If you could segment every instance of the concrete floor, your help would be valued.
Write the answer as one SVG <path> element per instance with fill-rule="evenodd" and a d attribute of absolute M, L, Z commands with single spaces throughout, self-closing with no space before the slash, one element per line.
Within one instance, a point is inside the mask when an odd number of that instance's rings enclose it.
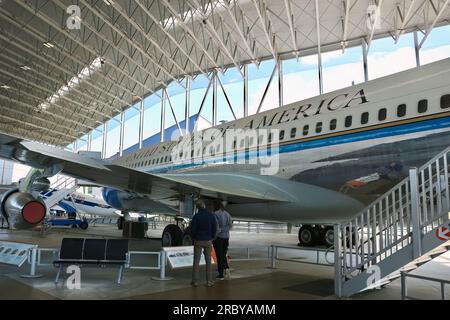
<path fill-rule="evenodd" d="M 156 281 L 151 278 L 159 275 L 158 270 L 126 270 L 123 282 L 119 285 L 115 283 L 117 268 L 81 268 L 81 289 L 68 289 L 64 280 L 54 284 L 56 269 L 52 266 L 40 266 L 37 271 L 44 276 L 37 279 L 27 279 L 19 276 L 30 272 L 28 263 L 19 268 L 4 265 L 0 265 L 0 288 L 9 288 L 0 290 L 0 299 L 157 299 L 254 299 L 259 300 L 272 299 L 289 300 L 312 299 L 337 299 L 334 295 L 334 267 L 284 261 L 277 261 L 276 269 L 269 268 L 269 260 L 235 261 L 248 255 L 244 247 L 267 246 L 273 244 L 292 245 L 297 243 L 297 230 L 293 230 L 292 234 L 272 231 L 259 233 L 242 231 L 231 233 L 230 247 L 236 248 L 230 250 L 232 277 L 230 281 L 217 281 L 215 287 L 209 288 L 201 285 L 195 289 L 190 286 L 191 268 L 172 270 L 167 266 L 167 275 L 174 278 L 168 281 Z M 11 241 L 37 244 L 42 248 L 59 248 L 62 237 L 121 237 L 121 232 L 113 225 L 90 226 L 86 231 L 74 229 L 52 230 L 44 236 L 28 231 L 18 231 L 0 230 L 0 241 Z M 450 279 L 450 253 L 446 253 L 415 270 L 413 273 Z M 439 299 L 439 287 L 432 283 L 414 279 L 408 279 L 408 295 L 423 299 Z M 367 291 L 355 296 L 351 299 L 400 299 L 400 280 L 396 280 L 382 289 Z M 160 251 L 160 239 L 144 239 L 142 240 L 130 240 L 130 250 L 145 251 Z M 305 262 L 313 262 L 316 258 L 315 253 L 295 250 L 282 250 L 279 256 Z M 267 249 L 260 249 L 251 250 L 251 256 L 261 258 L 267 256 Z M 156 259 L 136 261 L 140 263 L 154 264 Z M 320 262 L 326 263 L 325 257 L 319 256 Z M 152 236 L 158 236 L 158 231 L 154 230 Z M 450 289 L 446 296 L 450 300 Z"/>

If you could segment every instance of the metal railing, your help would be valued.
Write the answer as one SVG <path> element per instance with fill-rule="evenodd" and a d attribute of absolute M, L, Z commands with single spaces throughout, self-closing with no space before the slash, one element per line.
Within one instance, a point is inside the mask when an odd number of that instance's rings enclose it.
<path fill-rule="evenodd" d="M 50 185 L 50 189 L 45 193 L 40 196 L 45 199 L 49 197 L 56 190 L 67 189 L 71 189 L 76 187 L 77 185 L 77 179 L 70 177 L 61 175 L 57 175 L 55 181 Z"/>
<path fill-rule="evenodd" d="M 401 292 L 402 300 L 408 300 L 406 299 L 417 300 L 421 300 L 418 298 L 412 297 L 407 295 L 407 290 L 406 279 L 407 277 L 429 281 L 436 282 L 440 284 L 440 290 L 441 300 L 445 300 L 445 286 L 446 284 L 450 284 L 450 280 L 444 280 L 426 276 L 411 274 L 405 272 L 401 272 Z"/>
<path fill-rule="evenodd" d="M 411 168 L 408 177 L 403 180 L 363 210 L 351 220 L 336 227 L 337 233 L 336 241 L 339 247 L 340 258 L 337 272 L 341 272 L 340 277 L 344 282 L 359 272 L 379 263 L 412 243 L 415 259 L 421 255 L 421 236 L 432 230 L 447 220 L 450 206 L 449 197 L 449 170 L 448 165 L 449 147 L 419 168 Z"/>
<path fill-rule="evenodd" d="M 328 254 L 333 252 L 333 248 L 314 248 L 274 244 L 274 245 L 265 246 L 243 247 L 231 247 L 228 249 L 228 253 L 231 257 L 231 261 L 269 261 L 271 268 L 276 268 L 276 261 L 285 261 L 289 262 L 309 264 L 329 266 L 333 266 L 335 261 L 328 261 Z M 314 257 L 302 255 L 281 257 L 280 252 L 284 250 L 285 251 L 309 252 L 307 253 L 314 252 L 315 253 Z M 242 257 L 236 258 L 238 251 L 243 251 L 246 256 Z M 311 259 L 314 261 L 303 260 L 303 258 L 307 259 Z"/>

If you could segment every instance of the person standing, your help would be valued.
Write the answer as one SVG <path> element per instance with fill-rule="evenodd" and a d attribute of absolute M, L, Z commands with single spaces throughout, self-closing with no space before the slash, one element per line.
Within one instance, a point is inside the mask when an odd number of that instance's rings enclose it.
<path fill-rule="evenodd" d="M 204 255 L 206 264 L 206 278 L 208 287 L 212 287 L 214 284 L 212 277 L 211 258 L 212 246 L 212 242 L 215 238 L 217 231 L 217 221 L 215 217 L 211 212 L 207 210 L 203 200 L 198 200 L 196 204 L 198 211 L 193 217 L 191 225 L 192 235 L 194 242 L 194 257 L 192 277 L 191 285 L 195 287 L 198 285 L 199 272 L 199 268 L 202 251 Z"/>
<path fill-rule="evenodd" d="M 214 214 L 216 217 L 218 223 L 219 229 L 217 236 L 213 243 L 217 258 L 218 275 L 216 278 L 220 280 L 229 279 L 230 277 L 230 273 L 228 261 L 227 257 L 227 253 L 229 244 L 230 230 L 232 227 L 232 220 L 230 214 L 224 210 L 223 202 L 219 199 L 214 200 Z"/>

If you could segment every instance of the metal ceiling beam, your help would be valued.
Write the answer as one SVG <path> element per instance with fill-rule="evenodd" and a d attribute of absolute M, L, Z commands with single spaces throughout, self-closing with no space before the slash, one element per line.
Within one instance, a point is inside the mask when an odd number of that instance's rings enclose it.
<path fill-rule="evenodd" d="M 1 68 L 0 72 L 10 77 L 36 88 L 48 93 L 50 95 L 54 94 L 54 92 L 47 88 L 35 83 L 32 83 L 26 79 L 19 76 L 15 74 L 13 74 Z M 80 103 L 67 98 L 67 96 L 62 96 L 61 95 L 60 100 L 64 100 L 71 104 L 77 105 L 83 109 L 87 109 L 84 105 Z M 87 110 L 100 115 L 105 118 L 110 118 L 111 116 L 104 113 L 98 110 L 89 108 Z"/>
<path fill-rule="evenodd" d="M 116 2 L 111 2 L 111 6 L 115 8 L 136 30 L 140 31 L 141 34 L 160 52 L 161 52 L 162 56 L 166 57 L 169 61 L 181 71 L 183 75 L 185 75 L 189 73 L 188 71 L 178 64 L 178 62 L 173 59 L 170 54 L 167 54 L 166 50 L 163 49 L 158 42 L 151 37 L 150 38 L 149 34 L 144 31 L 141 25 L 140 25 L 126 13 L 124 9 Z"/>
<path fill-rule="evenodd" d="M 42 126 L 42 128 L 58 133 L 63 136 L 69 137 L 77 140 L 78 136 L 71 134 L 70 131 L 78 133 L 77 129 L 68 127 L 66 126 L 62 128 L 62 130 L 58 129 L 60 126 L 56 123 L 44 118 L 40 117 L 35 114 L 27 113 L 16 108 L 12 108 L 4 106 L 0 106 L 0 110 L 8 109 L 8 115 L 12 117 L 11 113 L 15 113 L 24 117 L 25 118 L 15 118 L 19 121 L 23 121 L 27 123 L 32 123 L 29 118 L 27 121 L 24 120 L 30 117 L 41 122 L 48 123 L 53 127 L 47 126 Z M 12 100 L 4 97 L 0 95 L 0 99 Z"/>
<path fill-rule="evenodd" d="M 49 118 L 54 117 L 62 121 L 59 122 L 55 121 L 54 125 L 59 126 L 67 129 L 67 125 L 63 122 L 69 122 L 75 125 L 80 125 L 78 126 L 84 127 L 91 130 L 94 130 L 95 128 L 91 126 L 85 124 L 80 121 L 76 121 L 67 117 L 62 116 L 62 115 L 50 112 L 47 110 L 43 110 L 39 113 L 44 114 L 49 116 Z M 5 95 L 0 95 L 0 99 L 4 99 L 11 103 L 16 103 L 14 104 L 20 105 L 27 109 L 31 112 L 36 112 L 32 106 L 31 108 L 29 104 L 28 104 L 13 98 L 9 97 Z M 4 105 L 0 107 L 0 109 L 4 108 L 11 109 L 6 105 Z M 21 92 L 22 96 L 25 93 Z M 77 129 L 72 129 L 75 130 Z"/>
<path fill-rule="evenodd" d="M 39 12 L 35 12 L 30 6 L 17 0 L 16 3 L 31 13 L 38 17 L 42 20 L 76 44 L 92 54 L 92 55 L 96 57 L 98 56 L 97 52 L 80 41 L 68 31 L 64 29 L 59 25 L 48 17 L 48 16 L 43 14 Z M 124 71 L 119 67 L 112 63 L 107 64 L 117 72 L 126 77 L 128 80 L 137 84 L 148 93 L 154 93 L 153 89 L 149 87 L 144 83 L 132 77 Z"/>
<path fill-rule="evenodd" d="M 118 34 L 133 47 L 149 60 L 153 64 L 167 75 L 167 77 L 177 82 L 177 80 L 170 71 L 156 61 L 151 55 L 129 38 L 129 36 L 123 32 L 116 26 L 107 20 L 99 10 L 94 7 L 90 5 L 84 0 L 79 0 L 94 14 L 107 25 Z M 139 64 L 135 63 L 140 69 L 148 74 L 158 82 L 162 81 L 163 84 L 165 80 L 161 80 L 155 75 L 154 75 Z M 90 26 L 85 20 L 84 25 L 87 26 L 93 32 L 99 36 L 100 36 L 95 29 Z M 116 49 L 131 60 L 134 58 L 128 56 L 128 55 L 117 48 Z M 110 42 L 104 39 L 105 42 L 110 43 Z M 54 0 L 52 1 L 58 1 Z"/>
<path fill-rule="evenodd" d="M 395 43 L 397 43 L 401 35 L 404 31 L 404 29 L 407 24 L 408 23 L 411 16 L 412 10 L 415 4 L 416 0 L 412 0 L 412 1 L 406 13 L 402 18 L 402 23 L 399 29 L 397 29 L 395 35 L 394 34 Z"/>
<path fill-rule="evenodd" d="M 278 55 L 273 42 L 274 40 L 273 33 L 271 29 L 271 25 L 270 20 L 268 21 L 265 2 L 261 0 L 252 0 L 253 3 L 256 9 L 257 14 L 260 22 L 262 26 L 270 51 L 275 60 L 277 60 L 278 56 Z"/>
<path fill-rule="evenodd" d="M 27 72 L 32 73 L 37 73 L 37 77 L 42 77 L 46 79 L 54 85 L 61 87 L 64 85 L 67 85 L 67 82 L 63 83 L 54 79 L 47 73 L 39 68 L 35 65 Z M 70 93 L 76 93 L 83 97 L 88 99 L 88 100 L 93 98 L 91 93 L 87 93 L 77 88 L 84 86 L 83 85 L 87 82 L 92 79 L 85 80 L 78 85 L 70 88 Z M 114 108 L 113 102 L 108 102 L 98 99 L 95 101 L 113 112 L 120 112 L 120 110 Z M 1 54 L 0 55 L 1 58 L 11 61 L 11 63 L 18 63 L 13 59 L 5 55 Z M 104 89 L 95 92 L 97 93 L 101 92 L 103 94 L 109 94 L 105 87 Z M 121 99 L 117 96 L 113 96 L 113 99 Z M 11 52 L 7 49 L 3 51 Z M 46 61 L 51 65 L 52 65 L 50 61 Z"/>
<path fill-rule="evenodd" d="M 370 48 L 374 35 L 376 25 L 376 21 L 374 21 L 371 27 L 371 31 L 370 32 L 369 37 L 366 41 L 367 43 L 367 53 L 370 49 Z M 377 12 L 379 9 L 380 11 L 383 1 L 383 0 L 378 0 L 376 3 Z M 381 19 L 381 17 L 374 17 L 377 19 Z"/>
<path fill-rule="evenodd" d="M 180 15 L 174 7 L 166 0 L 160 0 L 162 4 L 166 7 L 173 16 L 173 18 L 177 21 L 179 25 L 190 37 L 193 40 L 197 46 L 204 54 L 212 64 L 213 67 L 219 68 L 219 67 L 216 62 L 216 61 L 204 47 L 191 29 L 192 28 L 188 27 L 184 20 L 180 17 Z"/>
<path fill-rule="evenodd" d="M 161 21 L 158 20 L 140 1 L 141 0 L 135 0 L 136 3 L 144 12 L 155 24 L 165 35 L 166 37 L 172 41 L 172 42 L 178 49 L 197 69 L 199 71 L 203 73 L 206 73 L 204 69 L 193 59 L 189 53 L 185 51 L 178 41 L 168 32 L 165 29 L 161 24 Z"/>
<path fill-rule="evenodd" d="M 442 5 L 437 14 L 431 25 L 428 27 L 426 32 L 419 44 L 419 50 L 420 50 L 425 42 L 432 31 L 434 27 L 442 15 L 443 13 L 448 7 L 450 0 L 445 0 L 445 1 Z M 441 3 L 440 0 L 439 3 Z"/>
<path fill-rule="evenodd" d="M 71 136 L 63 133 L 57 133 L 53 130 L 48 129 L 39 125 L 26 121 L 23 120 L 25 119 L 20 119 L 10 117 L 6 115 L 0 113 L 0 118 L 2 118 L 6 119 L 10 121 L 16 122 L 18 126 L 23 127 L 21 126 L 31 127 L 36 129 L 40 131 L 45 131 L 47 135 L 51 137 L 56 137 L 54 138 L 61 136 L 70 137 L 71 139 Z M 54 134 L 56 133 L 57 135 Z"/>
<path fill-rule="evenodd" d="M 243 74 L 240 69 L 240 66 L 233 55 L 229 50 L 218 33 L 217 34 L 216 28 L 204 11 L 200 3 L 196 0 L 191 0 L 187 2 L 191 8 L 199 12 L 203 19 L 203 26 L 207 25 L 205 28 L 215 41 L 222 49 L 223 51 L 228 57 L 243 77 Z"/>
<path fill-rule="evenodd" d="M 82 25 L 104 42 L 109 45 L 109 49 L 114 50 L 124 56 L 127 60 L 129 64 L 132 64 L 139 69 L 141 73 L 149 76 L 157 83 L 164 84 L 164 80 L 160 79 L 155 75 L 151 72 L 147 71 L 147 66 L 144 66 L 136 62 L 136 58 L 131 56 L 118 46 L 106 39 L 105 36 L 98 32 L 96 28 L 87 23 L 87 19 L 84 19 Z M 95 11 L 92 7 L 83 0 L 79 0 L 85 5 L 81 8 L 87 8 L 92 14 L 96 16 L 112 29 L 131 45 L 137 49 L 140 53 L 145 55 L 149 61 L 155 65 L 159 65 L 153 58 L 140 48 L 135 47 L 135 44 L 124 34 L 116 27 L 108 21 L 100 14 Z M 162 69 L 170 78 L 175 79 L 166 69 Z M 57 0 L 51 0 L 58 4 L 62 8 L 66 7 Z"/>
<path fill-rule="evenodd" d="M 15 37 L 4 37 L 0 34 L 0 38 L 17 47 L 36 58 L 50 65 L 71 77 L 75 76 L 77 72 L 72 70 L 63 68 L 60 64 L 56 64 L 49 60 L 49 56 L 42 56 L 36 53 L 35 50 L 25 47 L 29 44 L 23 42 L 22 40 Z M 31 35 L 33 37 L 44 43 L 48 41 L 45 35 L 44 35 L 35 29 L 31 29 L 28 25 L 19 23 L 8 15 L 5 11 L 0 8 L 0 16 L 12 24 Z M 86 67 L 86 64 L 73 55 L 65 52 L 66 48 L 60 46 L 57 42 L 53 44 L 60 54 L 78 64 L 79 66 Z M 112 98 L 121 101 L 123 105 L 130 105 L 127 101 L 123 100 L 117 95 L 113 95 L 104 91 L 106 89 L 85 81 L 89 86 L 94 88 L 103 92 Z M 135 94 L 128 89 L 123 87 L 122 87 L 112 80 L 108 78 L 102 73 L 98 73 L 96 74 L 110 84 L 127 92 L 132 96 Z M 72 89 L 78 92 L 77 87 Z M 53 56 L 50 57 L 54 60 Z M 3 50 L 9 50 L 4 48 Z M 38 52 L 42 54 L 42 51 Z"/>
<path fill-rule="evenodd" d="M 341 43 L 342 49 L 344 51 L 347 45 L 348 28 L 349 16 L 350 14 L 351 0 L 346 0 L 342 1 L 344 8 L 345 16 L 344 14 L 343 28 L 342 45 Z"/>
<path fill-rule="evenodd" d="M 291 40 L 292 42 L 294 53 L 294 54 L 298 60 L 299 57 L 299 51 L 297 43 L 296 32 L 294 26 L 294 19 L 292 11 L 291 6 L 290 0 L 284 0 L 285 8 L 288 20 L 289 27 L 290 31 Z"/>
<path fill-rule="evenodd" d="M 246 53 L 251 59 L 256 61 L 257 59 L 256 55 L 253 48 L 252 49 L 249 43 L 248 44 L 249 40 L 244 34 L 244 32 L 239 24 L 235 15 L 232 11 L 232 10 L 236 12 L 239 8 L 239 12 L 241 13 L 243 29 L 246 29 L 245 22 L 243 18 L 244 13 L 243 13 L 238 4 L 237 1 L 233 1 L 234 3 L 233 10 L 231 6 L 231 0 L 226 0 L 224 4 L 223 4 L 227 11 L 229 16 L 230 16 L 236 31 L 242 40 L 244 44 L 246 49 Z"/>

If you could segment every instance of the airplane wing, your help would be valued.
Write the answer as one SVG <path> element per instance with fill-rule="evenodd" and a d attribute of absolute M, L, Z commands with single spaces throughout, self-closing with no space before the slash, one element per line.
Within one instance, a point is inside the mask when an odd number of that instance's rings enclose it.
<path fill-rule="evenodd" d="M 55 168 L 52 172 L 61 170 L 61 173 L 77 178 L 90 181 L 101 186 L 105 186 L 146 195 L 152 200 L 159 201 L 182 199 L 184 195 L 192 194 L 215 198 L 219 197 L 233 203 L 244 203 L 278 201 L 290 201 L 290 197 L 277 183 L 278 178 L 238 173 L 225 173 L 151 174 L 112 164 L 107 161 L 89 158 L 54 147 L 6 135 L 0 133 L 0 157 L 34 167 L 42 169 Z"/>

